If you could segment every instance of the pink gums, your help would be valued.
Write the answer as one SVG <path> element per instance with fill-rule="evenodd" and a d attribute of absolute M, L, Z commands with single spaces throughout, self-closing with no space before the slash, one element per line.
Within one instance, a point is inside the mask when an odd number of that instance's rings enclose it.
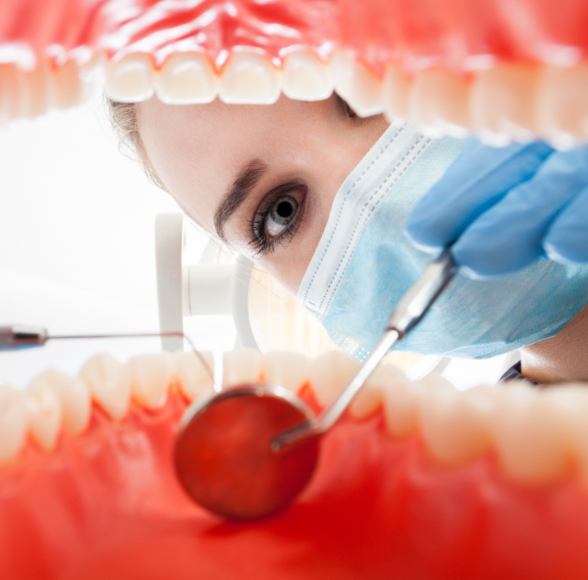
<path fill-rule="evenodd" d="M 19 51 L 31 51 L 40 56 L 46 53 L 67 53 L 82 47 L 105 52 L 112 58 L 131 52 L 149 53 L 157 64 L 174 51 L 203 50 L 221 67 L 228 51 L 244 47 L 258 49 L 273 57 L 279 57 L 294 47 L 307 46 L 326 56 L 335 44 L 350 50 L 377 71 L 393 60 L 408 70 L 437 66 L 460 70 L 489 66 L 493 61 L 552 62 L 569 64 L 586 58 L 588 50 L 588 4 L 583 0 L 565 0 L 555 3 L 550 0 L 480 0 L 473 2 L 461 0 L 271 0 L 202 0 L 196 3 L 153 0 L 3 0 L 0 6 L 0 47 L 12 50 L 0 55 L 1 60 L 16 59 Z"/>
<path fill-rule="evenodd" d="M 173 394 L 163 410 L 153 413 L 133 407 L 126 419 L 115 424 L 96 408 L 89 430 L 79 438 L 63 437 L 57 452 L 42 453 L 29 446 L 21 459 L 0 473 L 0 575 L 5 578 L 64 578 L 185 579 L 191 578 L 264 579 L 455 579 L 527 578 L 535 580 L 559 578 L 588 579 L 588 494 L 573 475 L 558 485 L 532 488 L 510 484 L 498 472 L 493 458 L 489 455 L 460 468 L 435 465 L 427 456 L 419 438 L 393 439 L 386 434 L 380 413 L 363 422 L 345 419 L 324 439 L 319 471 L 299 502 L 275 518 L 247 524 L 224 523 L 190 503 L 177 484 L 170 459 L 175 427 L 185 403 Z"/>

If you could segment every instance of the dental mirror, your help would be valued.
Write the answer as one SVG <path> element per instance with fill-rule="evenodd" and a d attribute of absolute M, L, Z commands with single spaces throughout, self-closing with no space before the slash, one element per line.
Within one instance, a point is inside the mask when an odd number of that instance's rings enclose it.
<path fill-rule="evenodd" d="M 183 417 L 174 452 L 175 469 L 180 483 L 196 503 L 225 518 L 242 520 L 259 518 L 275 514 L 289 505 L 301 492 L 310 480 L 318 462 L 320 437 L 334 426 L 384 357 L 396 342 L 402 339 L 423 317 L 453 278 L 457 269 L 449 252 L 445 250 L 438 259 L 431 263 L 398 304 L 382 337 L 356 375 L 334 403 L 316 419 L 299 399 L 284 388 L 247 385 L 227 389 L 191 406 Z"/>
<path fill-rule="evenodd" d="M 174 462 L 178 479 L 190 497 L 203 507 L 225 518 L 240 520 L 261 518 L 280 511 L 299 495 L 311 478 L 317 462 L 319 453 L 318 438 L 312 437 L 306 438 L 303 443 L 279 450 L 272 447 L 272 441 L 276 434 L 300 424 L 312 423 L 312 416 L 300 400 L 285 388 L 254 385 L 244 385 L 227 389 L 219 394 L 215 394 L 189 408 L 182 420 L 174 451 Z"/>

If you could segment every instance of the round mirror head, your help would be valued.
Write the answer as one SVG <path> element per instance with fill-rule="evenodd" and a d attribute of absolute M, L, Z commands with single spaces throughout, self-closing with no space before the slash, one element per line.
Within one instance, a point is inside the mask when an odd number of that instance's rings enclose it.
<path fill-rule="evenodd" d="M 201 402 L 186 412 L 176 442 L 174 454 L 175 469 L 181 484 L 194 501 L 215 514 L 232 519 L 256 519 L 276 513 L 289 505 L 301 492 L 312 477 L 319 455 L 318 436 L 311 436 L 298 444 L 279 450 L 272 449 L 271 443 L 275 436 L 287 429 L 304 422 L 312 423 L 313 418 L 299 399 L 284 388 L 248 385 L 228 389 Z"/>

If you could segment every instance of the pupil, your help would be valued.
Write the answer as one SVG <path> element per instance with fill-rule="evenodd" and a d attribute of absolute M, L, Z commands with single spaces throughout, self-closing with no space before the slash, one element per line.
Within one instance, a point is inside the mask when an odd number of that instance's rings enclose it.
<path fill-rule="evenodd" d="M 298 208 L 298 204 L 297 200 L 289 196 L 284 196 L 277 200 L 272 207 L 270 212 L 270 216 L 273 222 L 282 226 L 288 225 L 295 217 Z"/>
<path fill-rule="evenodd" d="M 292 214 L 293 209 L 292 204 L 288 201 L 285 200 L 280 202 L 279 203 L 276 209 L 277 211 L 278 216 L 284 218 L 290 217 Z"/>
<path fill-rule="evenodd" d="M 265 223 L 265 231 L 267 235 L 273 238 L 278 238 L 283 234 L 285 229 L 296 219 L 299 208 L 299 204 L 296 198 L 289 195 L 282 195 L 272 203 L 270 210 Z"/>

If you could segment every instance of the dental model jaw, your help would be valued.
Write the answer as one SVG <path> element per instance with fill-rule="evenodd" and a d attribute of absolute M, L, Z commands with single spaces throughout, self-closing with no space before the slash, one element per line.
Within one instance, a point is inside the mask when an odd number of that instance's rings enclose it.
<path fill-rule="evenodd" d="M 325 99 L 335 90 L 362 116 L 384 112 L 389 119 L 410 119 L 432 135 L 474 133 L 496 144 L 538 136 L 566 145 L 588 137 L 588 106 L 584 97 L 588 86 L 588 40 L 577 31 L 586 29 L 588 15 L 582 3 L 575 1 L 560 11 L 550 3 L 527 2 L 515 9 L 500 0 L 482 0 L 475 9 L 435 0 L 420 8 L 417 3 L 369 1 L 287 0 L 259 4 L 250 0 L 173 5 L 155 1 L 148 6 L 111 0 L 91 7 L 81 2 L 71 2 L 67 31 L 51 16 L 54 3 L 29 0 L 20 12 L 19 26 L 0 28 L 0 45 L 7 55 L 0 67 L 0 119 L 33 117 L 50 108 L 72 106 L 88 93 L 88 85 L 102 77 L 107 95 L 118 101 L 139 102 L 155 95 L 168 104 L 204 104 L 218 97 L 229 104 L 272 104 L 282 95 L 301 100 Z M 11 22 L 15 11 L 11 1 L 0 7 L 0 21 Z M 517 25 L 525 18 L 525 29 Z M 41 36 L 39 22 L 45 23 Z"/>
<path fill-rule="evenodd" d="M 178 422 L 189 401 L 212 388 L 206 373 L 190 363 L 190 353 L 171 359 L 148 358 L 122 363 L 108 357 L 95 357 L 73 378 L 53 370 L 34 379 L 27 394 L 8 388 L 0 390 L 0 564 L 3 578 L 74 578 L 295 578 L 586 578 L 588 460 L 585 385 L 561 386 L 543 394 L 524 386 L 482 386 L 460 394 L 439 377 L 412 384 L 396 368 L 386 367 L 353 403 L 348 416 L 324 441 L 323 461 L 314 482 L 298 503 L 278 518 L 243 529 L 219 523 L 193 505 L 178 486 L 169 460 Z M 169 3 L 126 3 L 122 14 L 119 2 L 69 2 L 66 9 L 54 1 L 14 0 L 0 4 L 0 118 L 33 117 L 50 108 L 71 106 L 80 101 L 97 77 L 113 98 L 134 102 L 155 95 L 172 104 L 208 102 L 218 96 L 228 102 L 271 103 L 280 93 L 303 101 L 324 98 L 335 87 L 361 115 L 384 111 L 390 119 L 412 119 L 433 134 L 474 132 L 496 142 L 537 135 L 567 144 L 586 137 L 586 11 L 582 1 L 565 5 L 530 2 L 500 2 L 452 3 L 440 0 L 426 3 L 397 1 L 177 3 L 175 15 Z M 226 357 L 225 385 L 255 380 L 277 383 L 298 392 L 316 411 L 330 402 L 352 373 L 355 363 L 332 354 L 314 362 L 280 353 L 256 358 L 243 353 Z M 499 30 L 501 45 L 491 44 Z"/>
<path fill-rule="evenodd" d="M 182 413 L 193 400 L 211 394 L 213 381 L 191 352 L 171 355 L 144 355 L 121 363 L 108 355 L 95 355 L 84 364 L 75 378 L 53 370 L 34 377 L 24 393 L 6 388 L 0 390 L 0 538 L 11 538 L 0 543 L 0 572 L 3 577 L 90 578 L 108 577 L 141 578 L 186 578 L 186 570 L 244 579 L 254 572 L 261 578 L 336 578 L 453 577 L 465 569 L 467 577 L 586 578 L 588 570 L 584 555 L 588 547 L 588 460 L 587 431 L 588 393 L 583 385 L 561 385 L 542 392 L 524 384 L 484 385 L 460 393 L 439 375 L 412 383 L 401 370 L 385 362 L 355 400 L 344 419 L 324 438 L 318 470 L 306 491 L 289 509 L 274 518 L 243 528 L 223 524 L 190 501 L 178 484 L 173 470 L 172 449 Z M 283 352 L 253 356 L 249 350 L 224 355 L 225 389 L 231 389 L 231 381 L 267 384 L 284 376 L 283 386 L 298 394 L 317 413 L 341 391 L 359 363 L 338 351 L 314 359 Z M 24 556 L 32 551 L 41 555 L 37 560 Z"/>

